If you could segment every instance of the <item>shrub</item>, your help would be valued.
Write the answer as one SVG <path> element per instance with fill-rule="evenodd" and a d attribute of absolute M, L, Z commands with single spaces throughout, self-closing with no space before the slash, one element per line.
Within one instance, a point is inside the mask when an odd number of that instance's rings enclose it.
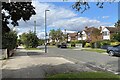
<path fill-rule="evenodd" d="M 86 41 L 83 40 L 82 43 L 82 47 L 85 47 Z"/>
<path fill-rule="evenodd" d="M 102 42 L 98 41 L 96 43 L 96 48 L 101 48 L 101 43 Z"/>
<path fill-rule="evenodd" d="M 101 46 L 110 45 L 110 41 L 106 40 L 102 41 L 101 42 Z"/>
<path fill-rule="evenodd" d="M 86 47 L 91 47 L 90 43 L 86 43 L 85 46 Z"/>
<path fill-rule="evenodd" d="M 75 47 L 76 45 L 76 44 L 73 40 L 71 43 L 71 47 Z"/>
<path fill-rule="evenodd" d="M 90 44 L 91 48 L 95 48 L 94 43 L 95 42 L 91 42 Z"/>
<path fill-rule="evenodd" d="M 2 49 L 6 49 L 11 50 L 15 48 L 16 48 L 17 44 L 17 33 L 15 32 L 10 31 L 9 33 L 2 34 Z"/>
<path fill-rule="evenodd" d="M 112 46 L 120 44 L 120 42 L 111 42 L 110 45 Z"/>

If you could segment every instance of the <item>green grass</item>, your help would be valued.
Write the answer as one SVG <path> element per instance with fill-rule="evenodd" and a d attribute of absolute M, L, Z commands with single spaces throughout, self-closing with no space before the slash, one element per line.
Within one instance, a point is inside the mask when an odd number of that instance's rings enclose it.
<path fill-rule="evenodd" d="M 107 51 L 102 49 L 98 49 L 94 48 L 96 49 L 88 48 L 90 49 L 82 49 L 82 51 L 88 51 L 101 53 L 105 53 Z"/>
<path fill-rule="evenodd" d="M 49 79 L 54 80 L 59 80 L 57 79 L 61 80 L 60 78 L 62 78 L 62 80 L 63 80 L 67 80 L 65 78 L 72 80 L 75 80 L 71 78 L 81 78 L 83 78 L 79 80 L 85 79 L 84 80 L 88 79 L 87 80 L 95 79 L 93 80 L 116 80 L 120 79 L 120 76 L 110 73 L 106 72 L 81 72 L 79 73 L 70 73 L 58 74 L 50 76 L 47 77 L 47 80 L 51 80 Z M 75 79 L 77 80 L 79 79 Z"/>
<path fill-rule="evenodd" d="M 24 48 L 27 50 L 42 50 L 39 48 Z"/>
<path fill-rule="evenodd" d="M 67 49 L 74 49 L 76 47 L 72 47 L 68 46 Z"/>

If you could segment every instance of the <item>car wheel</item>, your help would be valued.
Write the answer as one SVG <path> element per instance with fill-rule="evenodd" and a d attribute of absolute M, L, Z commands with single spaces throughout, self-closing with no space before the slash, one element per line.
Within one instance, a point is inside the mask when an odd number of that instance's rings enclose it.
<path fill-rule="evenodd" d="M 114 54 L 114 52 L 113 51 L 109 51 L 109 56 L 113 56 Z"/>

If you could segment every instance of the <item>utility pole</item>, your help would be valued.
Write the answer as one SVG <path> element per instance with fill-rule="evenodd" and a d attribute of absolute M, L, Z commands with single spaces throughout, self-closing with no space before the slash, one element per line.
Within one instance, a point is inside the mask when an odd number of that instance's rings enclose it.
<path fill-rule="evenodd" d="M 36 34 L 36 19 L 34 22 L 34 34 Z"/>

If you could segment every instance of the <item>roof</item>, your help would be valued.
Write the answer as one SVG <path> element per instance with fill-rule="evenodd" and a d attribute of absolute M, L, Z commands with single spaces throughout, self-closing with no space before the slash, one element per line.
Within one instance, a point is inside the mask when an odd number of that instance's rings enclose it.
<path fill-rule="evenodd" d="M 113 33 L 117 31 L 117 28 L 115 27 L 105 27 L 111 32 L 109 33 Z"/>
<path fill-rule="evenodd" d="M 120 31 L 120 30 L 119 26 L 118 28 L 114 27 L 105 27 L 111 32 L 109 33 L 113 33 L 119 31 Z"/>
<path fill-rule="evenodd" d="M 69 36 L 73 37 L 78 35 L 78 33 L 68 33 Z"/>
<path fill-rule="evenodd" d="M 100 34 L 100 30 L 98 28 L 92 27 L 90 27 L 84 30 L 86 33 L 86 34 L 99 32 Z"/>

